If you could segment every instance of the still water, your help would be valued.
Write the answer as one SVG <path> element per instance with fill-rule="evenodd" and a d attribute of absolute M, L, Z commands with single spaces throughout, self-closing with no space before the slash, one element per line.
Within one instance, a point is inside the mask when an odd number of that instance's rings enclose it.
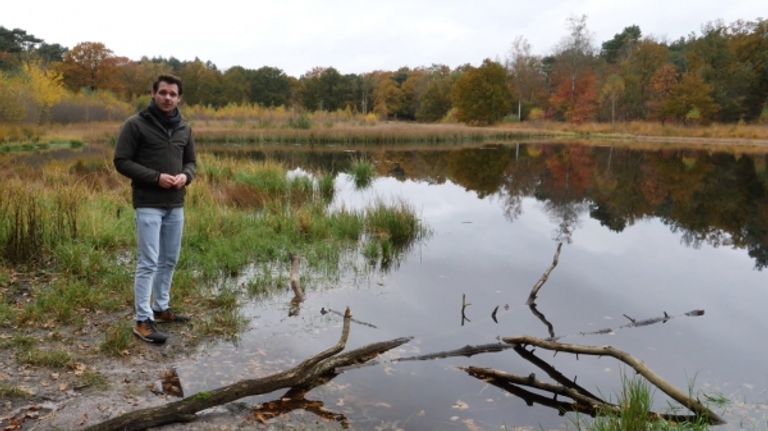
<path fill-rule="evenodd" d="M 351 308 L 353 317 L 370 325 L 352 324 L 348 349 L 407 335 L 415 338 L 371 366 L 351 369 L 307 394 L 307 399 L 321 401 L 326 410 L 343 415 L 353 429 L 574 429 L 575 415 L 559 416 L 555 410 L 540 405 L 528 406 L 524 400 L 463 373 L 458 367 L 479 366 L 547 380 L 546 374 L 511 350 L 466 357 L 399 362 L 392 359 L 497 342 L 499 337 L 525 335 L 546 338 L 554 334 L 563 342 L 593 345 L 610 344 L 631 354 L 679 389 L 729 399 L 729 405 L 712 407 L 730 423 L 717 429 L 768 429 L 768 315 L 768 196 L 768 157 L 685 150 L 641 150 L 532 143 L 475 147 L 354 149 L 297 147 L 292 150 L 207 148 L 243 157 L 278 159 L 297 172 L 337 171 L 333 208 L 360 208 L 378 200 L 410 203 L 432 233 L 411 248 L 389 269 L 369 268 L 353 256 L 334 280 L 309 279 L 307 297 L 297 316 L 289 316 L 290 288 L 248 305 L 244 311 L 251 325 L 236 343 L 224 342 L 203 347 L 196 356 L 177 367 L 188 394 L 283 370 L 337 342 L 342 318 L 322 310 Z M 623 376 L 634 374 L 615 360 L 537 351 L 537 355 L 589 390 L 615 401 Z M 352 159 L 363 157 L 373 162 L 379 175 L 368 188 L 358 189 L 346 171 Z M 336 428 L 339 424 L 296 410 L 271 422 Z M 536 314 L 525 304 L 532 287 L 550 266 L 559 243 L 563 243 L 559 261 L 539 293 Z M 666 314 L 674 318 L 649 326 L 627 327 L 629 321 L 660 317 Z M 282 391 L 248 400 L 251 405 L 279 399 Z M 668 405 L 664 394 L 657 390 L 653 396 L 659 408 Z M 702 316 L 685 316 L 690 310 L 705 310 Z"/>

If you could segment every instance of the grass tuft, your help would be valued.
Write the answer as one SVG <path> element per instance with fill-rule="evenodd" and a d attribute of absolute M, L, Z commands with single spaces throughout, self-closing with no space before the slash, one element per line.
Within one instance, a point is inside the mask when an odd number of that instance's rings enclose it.
<path fill-rule="evenodd" d="M 360 189 L 369 187 L 375 175 L 375 169 L 373 163 L 365 159 L 358 158 L 353 160 L 351 164 L 349 173 L 353 178 L 355 186 Z"/>
<path fill-rule="evenodd" d="M 104 338 L 99 347 L 100 351 L 112 357 L 122 357 L 131 345 L 133 340 L 132 329 L 133 322 L 121 321 L 111 326 L 104 331 Z"/>

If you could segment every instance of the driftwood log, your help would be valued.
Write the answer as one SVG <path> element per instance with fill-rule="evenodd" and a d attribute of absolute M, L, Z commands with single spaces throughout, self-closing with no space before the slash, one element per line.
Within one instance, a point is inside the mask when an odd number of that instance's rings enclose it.
<path fill-rule="evenodd" d="M 140 430 L 178 422 L 190 422 L 196 419 L 196 413 L 212 407 L 228 403 L 244 397 L 268 393 L 281 389 L 305 386 L 320 378 L 337 372 L 342 367 L 365 361 L 408 342 L 412 338 L 400 338 L 372 344 L 338 355 L 345 348 L 349 333 L 351 314 L 348 308 L 345 313 L 341 337 L 335 345 L 302 362 L 294 368 L 261 378 L 245 380 L 207 392 L 202 392 L 186 398 L 160 406 L 133 411 L 86 428 L 86 430 Z"/>
<path fill-rule="evenodd" d="M 697 416 L 703 418 L 710 424 L 724 424 L 724 420 L 696 399 L 690 397 L 670 384 L 655 373 L 639 360 L 627 353 L 611 346 L 589 346 L 563 343 L 526 336 L 504 337 L 503 341 L 517 347 L 524 348 L 529 345 L 552 351 L 595 356 L 610 356 L 626 364 L 671 398 L 687 408 Z"/>

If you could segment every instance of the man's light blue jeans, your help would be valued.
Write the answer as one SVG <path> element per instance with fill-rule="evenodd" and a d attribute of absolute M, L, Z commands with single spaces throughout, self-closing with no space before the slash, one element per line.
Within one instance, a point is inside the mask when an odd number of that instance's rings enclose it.
<path fill-rule="evenodd" d="M 184 221 L 184 215 L 183 208 L 136 208 L 135 214 L 137 247 L 137 262 L 134 287 L 136 320 L 141 321 L 148 319 L 153 319 L 153 310 L 162 311 L 169 308 L 170 290 L 173 274 L 179 257 Z"/>

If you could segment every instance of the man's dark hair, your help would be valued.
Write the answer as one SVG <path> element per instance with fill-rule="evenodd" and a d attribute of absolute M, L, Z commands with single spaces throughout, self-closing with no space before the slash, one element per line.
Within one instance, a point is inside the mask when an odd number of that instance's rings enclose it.
<path fill-rule="evenodd" d="M 165 82 L 169 84 L 176 84 L 178 88 L 179 95 L 181 96 L 183 93 L 182 82 L 180 78 L 176 76 L 168 74 L 159 75 L 153 84 L 152 89 L 153 87 L 153 93 L 157 92 L 160 82 Z"/>

